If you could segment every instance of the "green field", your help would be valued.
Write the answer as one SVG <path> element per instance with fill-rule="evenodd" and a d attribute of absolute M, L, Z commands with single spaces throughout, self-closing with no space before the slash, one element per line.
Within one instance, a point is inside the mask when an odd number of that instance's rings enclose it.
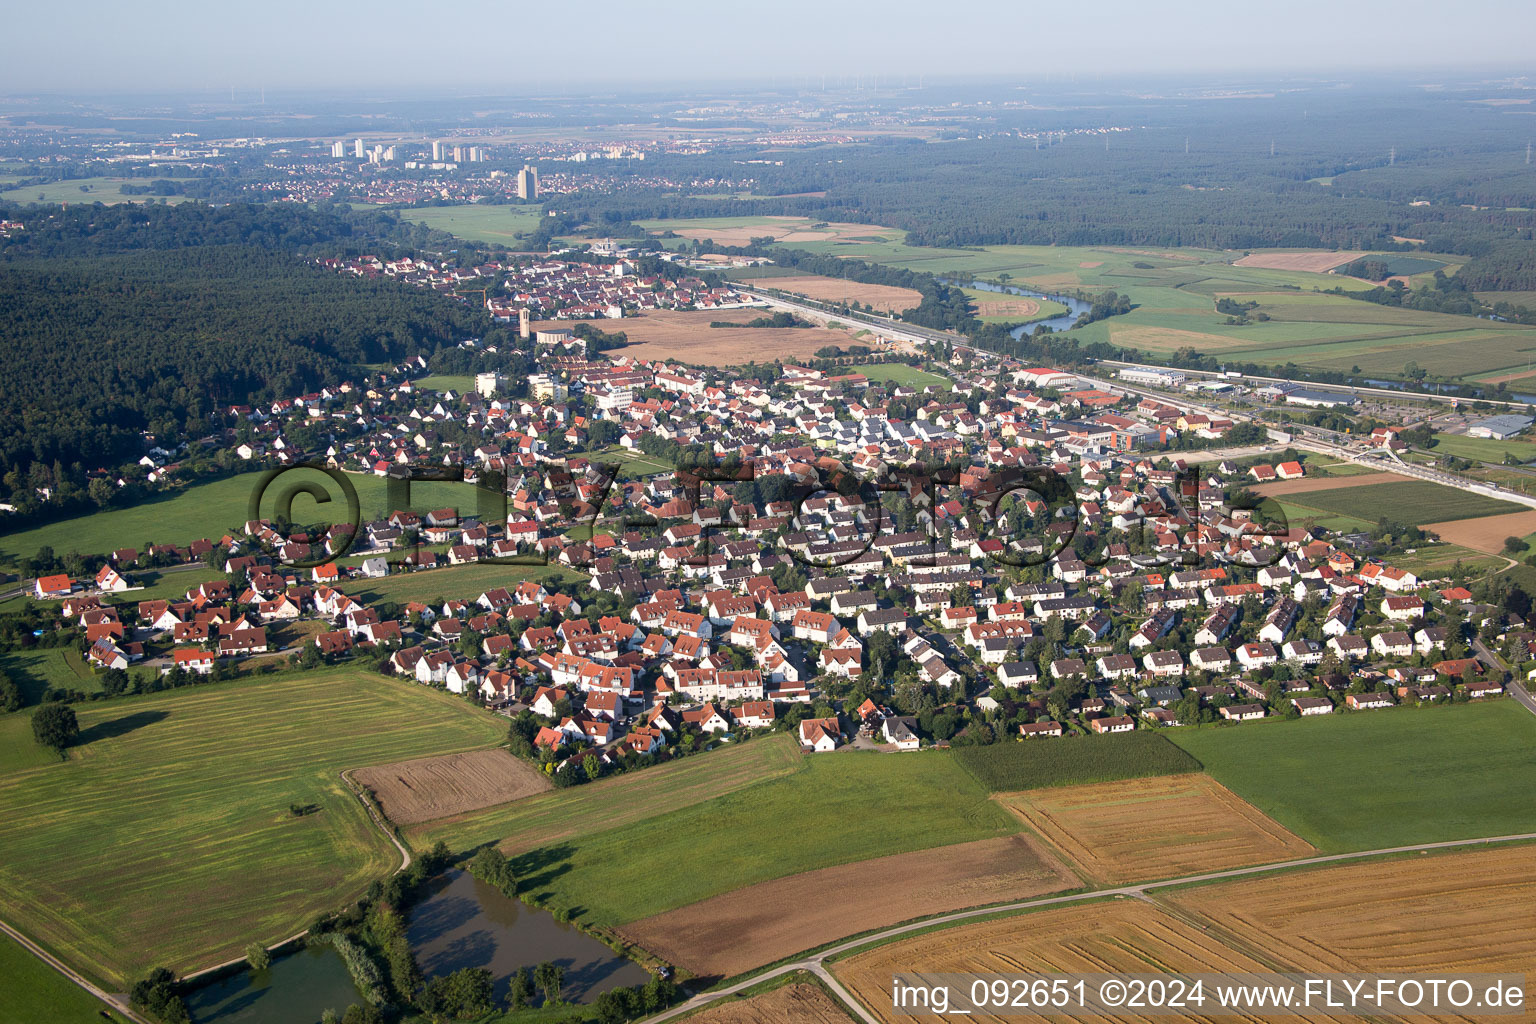
<path fill-rule="evenodd" d="M 776 735 L 721 747 L 702 756 L 690 757 L 570 789 L 554 790 L 486 809 L 406 829 L 412 844 L 425 847 L 440 839 L 459 851 L 495 841 L 509 852 L 520 852 L 593 830 L 594 822 L 610 828 L 706 801 L 741 788 L 799 771 L 804 763 L 795 741 L 787 735 Z"/>
<path fill-rule="evenodd" d="M 438 392 L 450 390 L 459 395 L 475 392 L 475 378 L 471 375 L 457 375 L 441 374 L 424 377 L 414 382 L 417 387 Z"/>
<path fill-rule="evenodd" d="M 102 203 L 106 204 L 155 202 L 176 203 L 188 201 L 185 197 L 176 196 L 124 195 L 119 188 L 122 183 L 149 184 L 152 178 L 132 179 L 113 177 L 93 177 L 46 183 L 39 185 L 13 188 L 0 192 L 0 200 L 18 203 Z"/>
<path fill-rule="evenodd" d="M 947 378 L 901 363 L 863 364 L 846 367 L 847 372 L 861 374 L 874 381 L 921 389 L 930 385 L 950 389 L 954 383 Z"/>
<path fill-rule="evenodd" d="M 1525 506 L 1419 480 L 1384 483 L 1366 483 L 1353 487 L 1288 494 L 1280 504 L 1288 511 L 1305 512 L 1312 509 L 1371 523 L 1384 516 L 1409 526 L 1525 511 Z"/>
<path fill-rule="evenodd" d="M 1477 438 L 1437 432 L 1434 436 L 1436 443 L 1432 450 L 1435 454 L 1448 455 L 1466 459 L 1502 463 L 1506 455 L 1513 455 L 1518 461 L 1525 463 L 1536 460 L 1536 444 L 1528 440 L 1514 439 L 1503 441 L 1485 438 Z"/>
<path fill-rule="evenodd" d="M 106 1005 L 91 996 L 9 937 L 0 933 L 0 1024 L 100 1024 Z M 117 1015 L 107 1019 L 118 1020 Z"/>
<path fill-rule="evenodd" d="M 78 651 L 73 646 L 17 651 L 0 655 L 0 669 L 19 685 L 27 704 L 36 703 L 45 689 L 55 687 L 92 693 L 102 689 L 99 682 Z"/>
<path fill-rule="evenodd" d="M 6 766 L 0 785 L 0 915 L 59 956 L 116 987 L 157 963 L 182 971 L 233 957 L 251 940 L 272 942 L 303 929 L 316 913 L 338 907 L 398 865 L 398 856 L 339 778 L 342 769 L 489 745 L 505 736 L 505 722 L 442 693 L 373 675 L 332 669 L 76 706 L 83 737 L 66 762 Z M 8 739 L 20 740 L 25 716 L 5 719 Z M 289 804 L 319 803 L 320 812 L 294 818 Z"/>
<path fill-rule="evenodd" d="M 262 474 L 246 473 L 219 480 L 191 485 L 127 508 L 112 509 L 0 536 L 0 564 L 14 566 L 17 558 L 30 556 L 45 545 L 60 555 L 73 551 L 85 554 L 103 554 L 128 545 L 142 551 L 147 543 L 180 544 L 203 538 L 215 540 L 241 529 L 249 516 L 249 502 Z M 326 489 L 333 502 L 323 505 L 300 493 L 292 503 L 292 519 L 297 522 L 344 522 L 346 515 L 342 492 L 330 477 L 317 471 L 297 468 L 284 473 L 264 494 L 259 515 L 271 518 L 280 496 L 290 485 L 312 483 Z M 439 507 L 457 507 L 465 516 L 478 512 L 483 491 L 463 483 L 420 482 L 409 485 L 409 508 L 421 513 Z M 386 479 L 369 474 L 348 474 L 346 478 L 356 491 L 364 520 L 383 518 L 391 512 Z"/>
<path fill-rule="evenodd" d="M 1326 853 L 1536 831 L 1536 718 L 1511 699 L 1481 704 L 1392 709 L 1299 720 L 1273 719 L 1231 727 L 1215 726 L 1172 730 L 1171 740 L 1198 758 L 1215 779 Z"/>
<path fill-rule="evenodd" d="M 955 759 L 985 788 L 994 793 L 1200 771 L 1200 763 L 1155 731 L 1137 731 L 1127 734 L 1032 740 L 957 749 Z"/>
<path fill-rule="evenodd" d="M 988 246 L 965 250 L 907 246 L 896 231 L 870 225 L 868 243 L 825 230 L 820 238 L 781 243 L 786 247 L 848 257 L 919 271 L 994 281 L 1006 273 L 1007 283 L 1041 291 L 1116 291 L 1128 296 L 1136 307 L 1131 313 L 1090 324 L 1074 332 L 1084 345 L 1100 340 L 1135 350 L 1151 361 L 1186 347 L 1214 356 L 1273 366 L 1292 361 L 1302 366 L 1350 372 L 1357 366 L 1372 377 L 1397 377 L 1411 359 L 1435 376 L 1469 378 L 1527 367 L 1536 346 L 1536 328 L 1384 306 L 1320 293 L 1341 286 L 1364 291 L 1366 284 L 1328 274 L 1234 266 L 1238 253 L 1193 248 L 1149 251 L 1071 246 Z M 1218 297 L 1257 301 L 1271 320 L 1231 326 L 1213 307 Z M 762 218 L 735 217 L 708 221 L 644 221 L 651 231 L 698 229 L 705 226 L 780 228 Z M 1454 257 L 1414 254 L 1388 257 L 1430 266 L 1455 261 Z"/>
<path fill-rule="evenodd" d="M 804 757 L 796 770 L 704 801 L 603 830 L 603 818 L 587 818 L 594 830 L 565 837 L 514 858 L 525 887 L 542 902 L 569 909 L 588 926 L 615 926 L 745 886 L 809 870 L 898 853 L 1012 834 L 1020 830 L 1017 820 L 988 799 L 984 790 L 946 753 L 908 757 L 854 752 Z"/>
<path fill-rule="evenodd" d="M 543 215 L 539 205 L 498 205 L 476 204 L 399 210 L 398 214 L 401 220 L 420 224 L 450 233 L 467 240 L 514 247 L 518 244 L 519 238 L 535 230 Z"/>
<path fill-rule="evenodd" d="M 557 564 L 528 566 L 471 563 L 465 565 L 395 574 L 383 578 L 350 580 L 340 586 L 341 590 L 369 604 L 387 600 L 403 604 L 409 602 L 430 602 L 438 598 L 473 600 L 486 590 L 498 587 L 513 587 L 522 581 L 553 579 L 557 582 L 583 582 L 589 578 L 584 574 Z"/>

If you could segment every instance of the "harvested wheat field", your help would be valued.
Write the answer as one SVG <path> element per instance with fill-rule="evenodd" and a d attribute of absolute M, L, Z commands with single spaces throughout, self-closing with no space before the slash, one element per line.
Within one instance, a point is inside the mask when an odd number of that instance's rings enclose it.
<path fill-rule="evenodd" d="M 1174 352 L 1178 349 L 1193 346 L 1205 351 L 1227 348 L 1237 348 L 1250 343 L 1244 339 L 1196 331 L 1136 324 L 1111 323 L 1110 340 L 1117 345 L 1136 348 L 1151 352 Z"/>
<path fill-rule="evenodd" d="M 1315 492 L 1356 487 L 1364 485 L 1411 481 L 1416 479 L 1389 472 L 1368 472 L 1342 477 L 1306 477 L 1250 486 L 1251 490 L 1260 495 L 1271 496 Z"/>
<path fill-rule="evenodd" d="M 770 215 L 752 221 L 730 218 L 715 222 L 684 222 L 679 224 L 664 222 L 677 236 L 688 239 L 711 239 L 719 245 L 746 246 L 752 239 L 770 236 L 782 243 L 832 241 L 861 244 L 870 240 L 882 240 L 896 233 L 891 229 L 868 224 L 838 222 L 824 223 L 811 221 L 803 217 Z"/>
<path fill-rule="evenodd" d="M 999 794 L 997 798 L 1091 878 L 1104 884 L 1153 880 L 1211 870 L 1296 859 L 1317 851 L 1212 779 L 1200 773 Z"/>
<path fill-rule="evenodd" d="M 1303 271 L 1317 273 L 1324 273 L 1368 254 L 1363 252 L 1343 251 L 1314 251 L 1282 252 L 1275 251 L 1251 253 L 1234 262 L 1234 266 L 1266 269 Z"/>
<path fill-rule="evenodd" d="M 501 804 L 553 788 L 542 774 L 504 749 L 491 749 L 401 762 L 358 770 L 352 775 L 374 793 L 386 815 L 396 824 L 409 825 Z"/>
<path fill-rule="evenodd" d="M 804 276 L 743 279 L 742 285 L 772 288 L 801 295 L 821 301 L 837 303 L 847 301 L 870 304 L 880 311 L 897 312 L 916 307 L 921 301 L 921 293 L 912 289 L 856 282 L 840 278 L 815 275 Z"/>
<path fill-rule="evenodd" d="M 1510 536 L 1523 537 L 1536 531 L 1536 510 L 1429 524 L 1422 528 L 1438 535 L 1445 542 L 1483 552 L 1497 554 L 1503 552 L 1503 541 Z"/>
<path fill-rule="evenodd" d="M 849 1024 L 850 1017 L 837 1002 L 819 987 L 804 983 L 794 983 L 743 999 L 725 999 L 688 1018 L 689 1024 Z"/>
<path fill-rule="evenodd" d="M 652 311 L 640 316 L 598 323 L 602 330 L 626 334 L 630 344 L 611 353 L 646 360 L 664 359 L 702 365 L 727 366 L 755 361 L 766 362 L 782 357 L 791 359 L 808 358 L 824 346 L 846 346 L 854 342 L 853 332 L 822 327 L 794 328 L 710 328 L 711 321 L 745 322 L 771 314 L 762 308 L 740 308 L 722 310 Z M 570 328 L 569 320 L 537 324 L 538 329 Z"/>
<path fill-rule="evenodd" d="M 877 1020 L 893 1023 L 912 1019 L 894 1008 L 889 993 L 894 972 L 1030 974 L 1263 972 L 1273 968 L 1224 943 L 1214 935 L 1143 902 L 1127 898 L 1032 913 L 932 932 L 872 949 L 833 966 L 834 973 Z M 1127 1013 L 1080 1018 L 1095 1021 L 1205 1021 L 1212 1016 L 1146 1016 Z M 964 1019 L 976 1021 L 1062 1020 L 1061 1014 L 1036 1015 L 1010 1010 L 1007 1016 L 976 1013 Z M 1298 1021 L 1341 1021 L 1349 1018 L 1321 1014 L 1286 1018 Z"/>
<path fill-rule="evenodd" d="M 1022 296 L 1004 296 L 995 299 L 972 298 L 972 303 L 979 317 L 1017 317 L 1023 319 L 1033 318 L 1039 315 L 1041 306 L 1038 300 Z"/>
<path fill-rule="evenodd" d="M 1422 855 L 1390 861 L 1334 867 L 1193 888 L 1162 897 L 1178 908 L 1204 916 L 1218 929 L 1300 970 L 1377 972 L 1408 975 L 1441 972 L 1526 972 L 1536 960 L 1536 850 L 1529 846 L 1507 846 L 1493 849 Z"/>
<path fill-rule="evenodd" d="M 729 977 L 840 938 L 942 912 L 1030 897 L 1074 887 L 1077 883 L 1066 867 L 1029 837 L 1015 836 L 948 846 L 821 869 L 750 886 L 635 922 L 620 929 L 624 937 L 699 976 Z"/>

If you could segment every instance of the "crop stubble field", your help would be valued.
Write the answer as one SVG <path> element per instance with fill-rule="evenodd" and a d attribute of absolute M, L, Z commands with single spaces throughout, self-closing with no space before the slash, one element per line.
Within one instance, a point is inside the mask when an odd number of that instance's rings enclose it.
<path fill-rule="evenodd" d="M 725 366 L 754 362 L 771 362 L 778 358 L 797 359 L 811 357 L 817 350 L 832 345 L 845 347 L 858 342 L 853 332 L 822 327 L 782 328 L 710 327 L 712 321 L 742 323 L 771 314 L 763 308 L 750 307 L 718 310 L 650 310 L 645 315 L 598 323 L 603 330 L 626 333 L 630 344 L 614 353 L 639 359 L 670 359 L 694 364 Z M 537 322 L 536 329 L 569 329 L 570 321 Z"/>
<path fill-rule="evenodd" d="M 1030 837 L 1018 835 L 877 858 L 803 873 L 749 886 L 632 923 L 619 930 L 624 937 L 699 976 L 730 977 L 846 936 L 944 912 L 1074 888 L 1076 881 L 1065 866 Z"/>
<path fill-rule="evenodd" d="M 881 312 L 898 312 L 918 306 L 922 294 L 916 290 L 892 286 L 863 283 L 845 279 L 815 275 L 790 276 L 754 278 L 744 276 L 741 280 L 743 284 L 776 289 L 801 295 L 820 301 L 838 303 L 844 302 L 869 303 Z"/>
<path fill-rule="evenodd" d="M 882 946 L 833 965 L 833 973 L 879 1021 L 893 1023 L 912 1019 L 891 1004 L 891 977 L 900 972 L 1028 974 L 1262 972 L 1269 966 L 1198 927 L 1143 902 L 1124 899 L 1047 910 L 931 932 Z M 973 1014 L 966 1020 L 1003 1022 L 1062 1018 L 1028 1014 L 1014 1015 Z M 1097 1021 L 1202 1020 L 1207 1018 L 1148 1017 L 1127 1013 L 1091 1018 Z M 1328 1021 L 1348 1018 L 1320 1016 L 1305 1019 Z"/>
<path fill-rule="evenodd" d="M 1014 973 L 1295 971 L 1438 975 L 1455 972 L 1524 973 L 1536 956 L 1536 929 L 1530 928 L 1530 910 L 1536 891 L 1530 871 L 1531 846 L 1512 846 L 1307 869 L 1156 893 L 1153 904 L 1129 901 L 1099 902 L 939 930 L 871 949 L 834 966 L 834 972 L 882 1022 L 907 1019 L 892 1008 L 889 993 L 891 973 L 903 971 Z M 1339 1022 L 1360 1018 L 1319 1013 L 1294 1019 Z M 1208 1014 L 1150 1018 L 1157 1020 L 1208 1020 Z M 1047 1019 L 974 1015 L 975 1020 Z M 1113 1015 L 1102 1020 L 1145 1020 L 1135 1015 Z M 1529 1013 L 1501 1019 L 1530 1021 Z"/>
<path fill-rule="evenodd" d="M 409 825 L 505 803 L 552 789 L 551 783 L 540 771 L 501 748 L 412 760 L 361 769 L 353 773 L 353 777 L 372 791 L 389 819 L 399 825 Z"/>
<path fill-rule="evenodd" d="M 1191 774 L 1001 794 L 997 798 L 1097 883 L 1115 883 L 1175 877 L 1194 872 L 1296 859 L 1315 853 L 1313 848 L 1205 775 Z"/>
<path fill-rule="evenodd" d="M 332 909 L 398 865 L 398 856 L 339 777 L 340 771 L 373 762 L 490 745 L 505 734 L 493 717 L 426 688 L 342 669 L 205 687 L 78 706 L 82 741 L 67 760 L 9 768 L 0 779 L 0 913 L 61 957 L 119 987 L 156 963 L 184 971 L 234 956 L 251 940 L 274 941 L 302 929 L 317 912 Z M 319 811 L 295 818 L 289 806 L 317 803 Z"/>
<path fill-rule="evenodd" d="M 792 983 L 743 999 L 722 1000 L 687 1018 L 688 1024 L 851 1024 L 851 1019 L 843 1008 L 816 984 Z"/>

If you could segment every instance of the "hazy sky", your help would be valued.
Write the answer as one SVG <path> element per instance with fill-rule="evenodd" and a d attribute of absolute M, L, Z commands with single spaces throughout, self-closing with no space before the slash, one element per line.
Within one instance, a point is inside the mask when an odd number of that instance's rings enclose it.
<path fill-rule="evenodd" d="M 76 0 L 62 7 L 35 2 L 13 6 L 7 15 L 7 56 L 0 63 L 0 90 L 6 93 L 266 89 L 366 89 L 397 96 L 418 87 L 531 93 L 540 79 L 644 82 L 765 78 L 770 75 L 980 74 L 1329 71 L 1436 68 L 1507 69 L 1535 65 L 1536 4 L 1528 0 L 1399 0 L 1385 5 L 1312 0 L 1262 4 L 1240 0 L 1094 0 L 1084 2 L 899 0 L 768 0 L 758 4 L 589 0 L 440 0 L 436 2 L 280 0 L 252 3 Z"/>

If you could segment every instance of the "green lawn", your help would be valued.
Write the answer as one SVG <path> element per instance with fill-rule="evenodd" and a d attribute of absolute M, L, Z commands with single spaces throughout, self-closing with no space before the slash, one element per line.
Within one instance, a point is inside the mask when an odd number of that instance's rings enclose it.
<path fill-rule="evenodd" d="M 948 378 L 901 363 L 890 363 L 886 364 L 860 364 L 847 367 L 846 372 L 862 374 L 873 381 L 885 382 L 919 389 L 932 385 L 948 389 L 952 387 L 952 382 Z"/>
<path fill-rule="evenodd" d="M 0 933 L 0 1024 L 101 1024 L 105 1004 L 91 996 L 9 937 Z M 108 1019 L 119 1020 L 115 1015 Z"/>
<path fill-rule="evenodd" d="M 1216 779 L 1325 853 L 1536 831 L 1536 718 L 1511 699 L 1480 704 L 1382 710 L 1299 720 L 1273 719 L 1227 727 L 1170 730 L 1169 738 L 1195 756 Z"/>
<path fill-rule="evenodd" d="M 338 777 L 343 769 L 490 745 L 505 736 L 505 722 L 437 691 L 356 671 L 328 670 L 77 705 L 83 741 L 66 760 L 27 765 L 7 756 L 0 783 L 0 915 L 73 965 L 117 987 L 158 963 L 183 971 L 234 956 L 251 940 L 274 941 L 302 929 L 316 913 L 340 906 L 398 865 L 398 856 Z M 22 742 L 27 718 L 6 718 L 6 738 Z M 289 805 L 319 803 L 319 813 L 292 818 Z"/>
<path fill-rule="evenodd" d="M 526 889 L 553 906 L 569 908 L 587 925 L 616 926 L 748 885 L 814 869 L 888 855 L 1016 833 L 1020 823 L 988 798 L 984 790 L 946 753 L 915 756 L 851 753 L 806 756 L 801 770 L 699 803 L 615 828 L 569 837 L 515 858 Z"/>
<path fill-rule="evenodd" d="M 1288 510 L 1315 510 L 1375 523 L 1383 514 L 1408 526 L 1524 511 L 1525 506 L 1419 480 L 1369 484 L 1353 487 L 1289 494 L 1281 504 Z"/>

